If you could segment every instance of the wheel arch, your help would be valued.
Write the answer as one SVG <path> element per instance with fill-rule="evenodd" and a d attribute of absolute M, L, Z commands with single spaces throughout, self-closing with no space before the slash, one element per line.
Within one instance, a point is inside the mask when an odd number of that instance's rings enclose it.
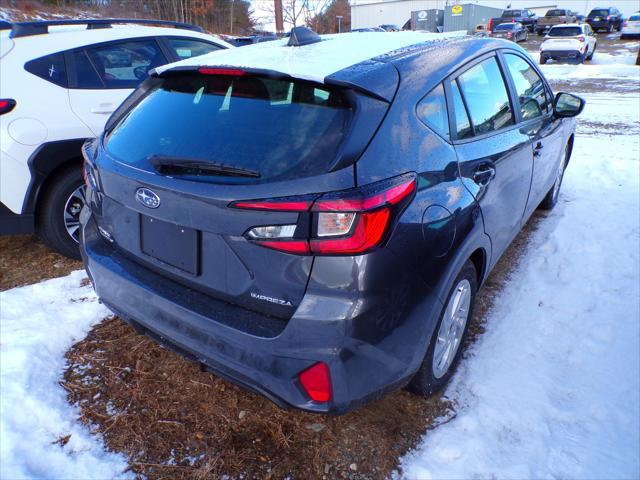
<path fill-rule="evenodd" d="M 480 247 L 475 250 L 470 256 L 469 259 L 473 264 L 476 270 L 477 276 L 478 286 L 482 285 L 484 280 L 487 266 L 487 254 L 484 248 Z"/>
<path fill-rule="evenodd" d="M 567 142 L 568 146 L 568 151 L 565 168 L 568 166 L 572 153 L 574 142 L 575 135 L 573 132 L 569 137 Z"/>
<path fill-rule="evenodd" d="M 29 169 L 31 173 L 31 180 L 28 189 L 23 208 L 24 213 L 36 214 L 43 197 L 43 193 L 51 186 L 59 174 L 71 166 L 76 165 L 81 168 L 82 162 L 81 147 L 87 138 L 71 139 L 44 143 L 32 154 L 28 161 Z"/>

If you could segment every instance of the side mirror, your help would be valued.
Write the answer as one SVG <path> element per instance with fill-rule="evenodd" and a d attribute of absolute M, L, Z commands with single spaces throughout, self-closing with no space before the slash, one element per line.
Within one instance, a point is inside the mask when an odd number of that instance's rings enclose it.
<path fill-rule="evenodd" d="M 561 92 L 556 95 L 554 103 L 554 113 L 556 117 L 561 118 L 575 117 L 581 113 L 586 103 L 582 98 L 572 94 Z"/>

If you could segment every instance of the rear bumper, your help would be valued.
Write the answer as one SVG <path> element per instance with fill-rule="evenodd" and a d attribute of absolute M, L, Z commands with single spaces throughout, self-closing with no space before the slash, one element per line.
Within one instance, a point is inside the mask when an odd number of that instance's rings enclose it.
<path fill-rule="evenodd" d="M 582 59 L 584 54 L 578 50 L 545 50 L 540 53 L 541 57 L 546 59 L 557 60 L 578 60 Z"/>
<path fill-rule="evenodd" d="M 600 21 L 593 21 L 587 20 L 587 23 L 593 28 L 591 29 L 596 29 L 609 28 L 610 25 L 612 25 L 612 22 L 606 20 Z"/>
<path fill-rule="evenodd" d="M 370 317 L 371 309 L 366 306 L 367 300 L 361 299 L 359 306 L 349 304 L 349 315 L 336 314 L 337 306 L 332 309 L 330 299 L 320 297 L 304 300 L 282 330 L 274 336 L 269 337 L 240 330 L 207 315 L 206 302 L 214 300 L 147 269 L 126 257 L 100 237 L 93 219 L 86 208 L 82 216 L 83 232 L 81 250 L 86 269 L 101 300 L 115 312 L 138 330 L 231 381 L 263 395 L 282 407 L 290 406 L 313 412 L 341 414 L 375 399 L 388 391 L 407 383 L 419 365 L 426 349 L 426 340 L 431 335 L 441 308 L 439 301 L 421 304 L 415 314 L 382 335 Z M 332 385 L 332 401 L 325 403 L 311 401 L 297 380 L 298 374 L 318 361 L 325 362 L 329 367 Z M 334 301 L 344 309 L 344 295 Z M 274 321 L 266 316 L 263 321 Z"/>

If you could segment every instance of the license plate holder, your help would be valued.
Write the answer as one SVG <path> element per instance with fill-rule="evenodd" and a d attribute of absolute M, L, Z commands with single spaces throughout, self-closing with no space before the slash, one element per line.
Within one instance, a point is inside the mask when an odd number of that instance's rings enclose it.
<path fill-rule="evenodd" d="M 141 214 L 140 219 L 141 251 L 146 254 L 164 263 L 194 275 L 198 275 L 200 251 L 200 231 L 157 219 Z"/>

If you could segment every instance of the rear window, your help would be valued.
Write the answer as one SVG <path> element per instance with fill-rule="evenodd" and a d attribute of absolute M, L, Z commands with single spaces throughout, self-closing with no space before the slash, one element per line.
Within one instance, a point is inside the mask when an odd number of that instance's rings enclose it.
<path fill-rule="evenodd" d="M 502 17 L 505 18 L 520 17 L 521 15 L 521 11 L 519 10 L 508 10 L 503 12 Z"/>
<path fill-rule="evenodd" d="M 551 37 L 571 37 L 580 35 L 582 32 L 580 27 L 562 27 L 558 28 L 554 27 L 549 31 L 548 35 Z"/>
<path fill-rule="evenodd" d="M 165 78 L 107 132 L 106 151 L 119 161 L 146 169 L 152 169 L 150 158 L 162 157 L 210 163 L 258 172 L 260 177 L 252 179 L 211 174 L 207 181 L 236 182 L 275 180 L 297 178 L 325 173 L 335 157 L 352 118 L 352 108 L 339 90 L 308 82 L 269 79 L 253 76 L 184 75 Z"/>
<path fill-rule="evenodd" d="M 552 17 L 555 16 L 564 16 L 566 15 L 566 11 L 565 10 L 557 9 L 554 9 L 547 11 L 546 16 Z"/>
<path fill-rule="evenodd" d="M 634 14 L 629 17 L 629 21 L 640 21 L 640 14 Z"/>
<path fill-rule="evenodd" d="M 503 23 L 505 24 L 501 24 L 496 27 L 495 30 L 512 30 L 514 29 L 516 24 L 514 23 Z"/>
<path fill-rule="evenodd" d="M 604 9 L 595 9 L 591 11 L 588 16 L 589 18 L 605 16 L 605 17 L 609 15 L 609 14 L 608 10 Z"/>

